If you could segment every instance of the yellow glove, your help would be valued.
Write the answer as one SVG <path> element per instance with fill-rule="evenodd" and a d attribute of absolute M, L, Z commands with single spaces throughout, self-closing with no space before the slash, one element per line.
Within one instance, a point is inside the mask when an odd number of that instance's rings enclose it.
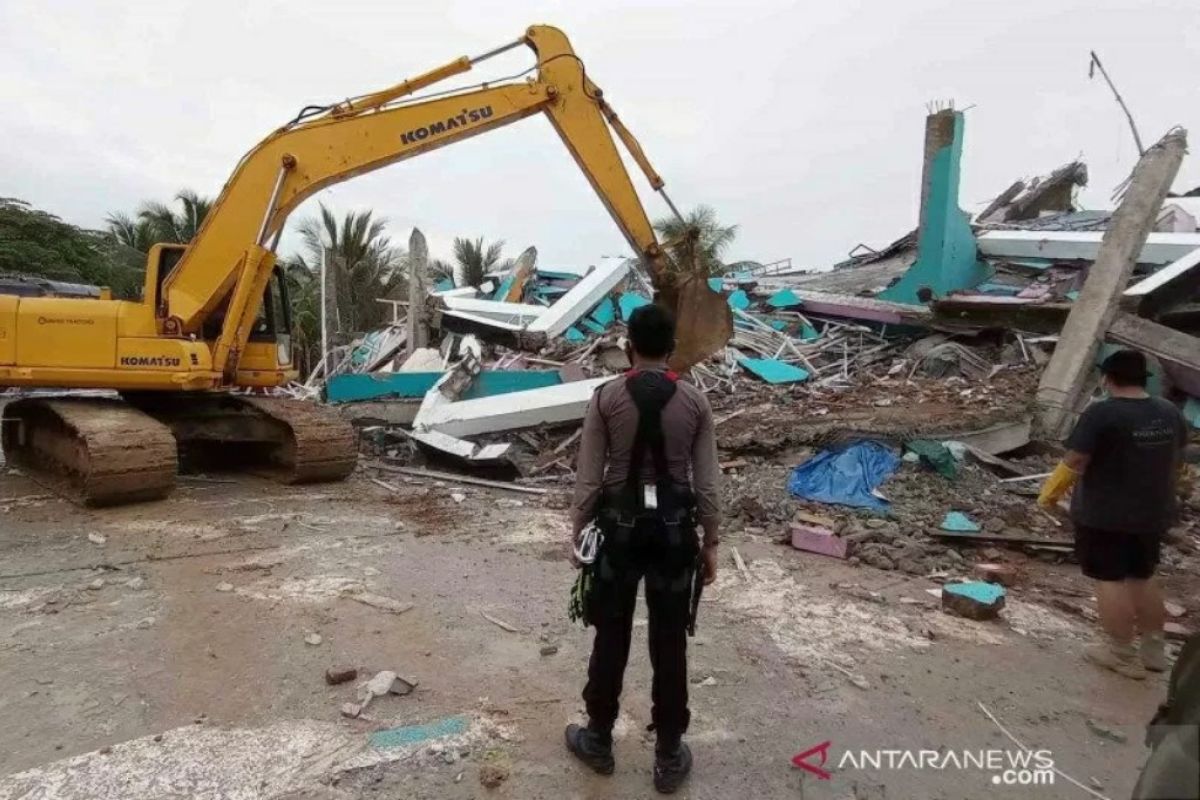
<path fill-rule="evenodd" d="M 1079 473 L 1073 470 L 1064 463 L 1060 462 L 1044 483 L 1037 499 L 1038 505 L 1047 509 L 1051 509 L 1055 507 L 1060 499 L 1072 488 L 1079 478 Z"/>

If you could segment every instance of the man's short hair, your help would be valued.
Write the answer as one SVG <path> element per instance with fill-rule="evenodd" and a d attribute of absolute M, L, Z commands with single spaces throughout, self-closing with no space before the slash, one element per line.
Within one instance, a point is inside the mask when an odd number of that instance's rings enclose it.
<path fill-rule="evenodd" d="M 1145 386 L 1149 376 L 1147 360 L 1144 354 L 1133 350 L 1123 349 L 1110 354 L 1100 365 L 1100 371 L 1118 386 Z"/>
<path fill-rule="evenodd" d="M 654 303 L 636 308 L 630 318 L 628 327 L 631 344 L 636 354 L 648 358 L 663 358 L 673 351 L 675 343 L 675 322 L 672 313 Z"/>

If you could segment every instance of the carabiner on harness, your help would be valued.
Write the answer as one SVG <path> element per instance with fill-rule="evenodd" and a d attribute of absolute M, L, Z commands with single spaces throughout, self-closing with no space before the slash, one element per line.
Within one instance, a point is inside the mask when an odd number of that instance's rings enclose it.
<path fill-rule="evenodd" d="M 575 546 L 575 558 L 582 564 L 589 565 L 595 561 L 599 547 L 603 537 L 595 523 L 591 522 L 584 529 L 579 536 Z"/>

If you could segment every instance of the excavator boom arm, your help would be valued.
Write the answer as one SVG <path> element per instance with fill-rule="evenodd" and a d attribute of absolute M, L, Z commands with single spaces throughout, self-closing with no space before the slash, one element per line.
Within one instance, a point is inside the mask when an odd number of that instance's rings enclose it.
<path fill-rule="evenodd" d="M 634 251 L 645 260 L 657 288 L 675 296 L 678 287 L 610 132 L 611 124 L 656 191 L 664 185 L 637 144 L 591 82 L 562 31 L 546 26 L 533 26 L 520 41 L 473 60 L 462 58 L 391 88 L 334 106 L 317 116 L 298 121 L 275 132 L 244 157 L 231 176 L 190 247 L 164 283 L 163 299 L 167 333 L 197 333 L 212 314 L 223 305 L 227 310 L 213 365 L 231 375 L 255 316 L 265 279 L 275 261 L 269 250 L 291 211 L 320 189 L 376 169 L 485 132 L 540 112 L 545 113 Z M 401 101 L 404 96 L 469 69 L 472 63 L 523 42 L 538 56 L 536 80 L 481 88 L 420 101 Z M 720 343 L 727 340 L 732 325 L 722 301 L 726 321 Z"/>

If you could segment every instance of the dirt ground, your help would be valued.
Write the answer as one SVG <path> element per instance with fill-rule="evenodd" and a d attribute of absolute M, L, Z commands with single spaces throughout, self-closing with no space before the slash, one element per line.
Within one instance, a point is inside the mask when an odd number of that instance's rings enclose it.
<path fill-rule="evenodd" d="M 582 716 L 581 689 L 591 637 L 564 614 L 573 573 L 564 558 L 565 514 L 544 497 L 390 477 L 395 493 L 360 473 L 344 484 L 291 489 L 255 479 L 186 479 L 167 501 L 108 510 L 85 510 L 57 500 L 19 474 L 0 479 L 0 798 L 483 798 L 651 798 L 648 681 L 644 620 L 638 625 L 617 736 L 617 773 L 598 777 L 569 760 L 562 743 L 563 725 Z M 837 768 L 846 751 L 1015 749 L 979 703 L 1025 745 L 1050 750 L 1055 766 L 1105 798 L 1128 797 L 1143 756 L 1143 726 L 1164 695 L 1164 677 L 1138 683 L 1088 667 L 1078 656 L 1090 624 L 1047 601 L 1042 591 L 1013 589 L 1001 622 L 974 622 L 943 614 L 929 580 L 792 551 L 769 536 L 734 529 L 725 534 L 719 582 L 706 593 L 690 654 L 695 772 L 682 797 L 839 798 L 1088 797 L 1060 775 L 1050 787 L 998 786 L 987 769 Z M 360 720 L 344 720 L 339 709 L 354 699 L 359 681 L 328 687 L 322 675 L 334 665 L 355 665 L 365 677 L 387 668 L 419 683 L 412 695 L 378 697 Z M 791 765 L 794 754 L 831 742 L 826 781 Z M 1039 585 L 1076 583 L 1071 566 L 1040 565 Z M 749 567 L 740 575 L 729 555 L 735 546 Z M 372 732 L 413 725 L 384 742 Z"/>

